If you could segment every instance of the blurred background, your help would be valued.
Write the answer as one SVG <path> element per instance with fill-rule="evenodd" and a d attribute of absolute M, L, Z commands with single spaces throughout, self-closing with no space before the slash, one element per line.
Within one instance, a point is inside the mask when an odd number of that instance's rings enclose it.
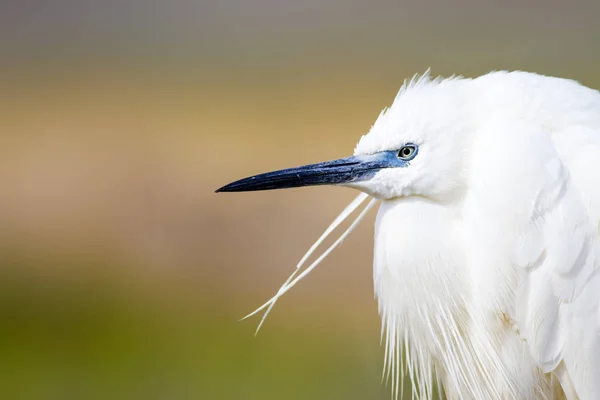
<path fill-rule="evenodd" d="M 474 76 L 498 69 L 521 69 L 576 79 L 599 89 L 600 1 L 456 1 L 228 0 L 170 1 L 2 0 L 0 10 L 0 397 L 15 399 L 390 399 L 390 388 L 380 384 L 384 350 L 378 345 L 380 324 L 372 284 L 372 242 L 374 214 L 312 274 L 279 302 L 257 338 L 253 338 L 258 319 L 237 320 L 267 300 L 278 288 L 313 241 L 356 194 L 347 189 L 317 188 L 287 191 L 216 195 L 213 190 L 231 181 L 255 173 L 350 155 L 359 136 L 367 132 L 383 107 L 389 105 L 404 79 L 432 67 L 432 74 Z"/>

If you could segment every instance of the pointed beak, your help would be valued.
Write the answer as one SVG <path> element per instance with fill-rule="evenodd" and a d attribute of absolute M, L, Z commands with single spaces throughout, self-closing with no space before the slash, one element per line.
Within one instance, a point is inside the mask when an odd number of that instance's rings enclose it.
<path fill-rule="evenodd" d="M 385 168 L 406 166 L 407 162 L 400 160 L 396 157 L 397 151 L 384 151 L 375 154 L 354 156 L 346 158 L 298 167 L 280 170 L 261 174 L 238 180 L 220 188 L 215 192 L 235 192 L 269 190 L 322 185 L 340 185 L 369 180 L 380 170 Z"/>

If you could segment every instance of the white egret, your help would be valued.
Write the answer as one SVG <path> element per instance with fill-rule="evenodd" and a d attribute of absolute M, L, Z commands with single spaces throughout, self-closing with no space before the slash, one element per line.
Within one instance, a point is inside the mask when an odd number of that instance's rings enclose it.
<path fill-rule="evenodd" d="M 355 222 L 325 254 L 299 275 L 297 270 L 270 301 L 258 310 L 268 307 L 313 269 L 354 227 L 368 209 L 380 200 L 375 229 L 374 285 L 379 304 L 385 342 L 385 372 L 392 377 L 392 390 L 397 398 L 401 377 L 407 369 L 416 397 L 429 400 L 436 379 L 449 399 L 600 399 L 600 93 L 574 81 L 523 72 L 495 72 L 473 79 L 459 77 L 431 79 L 427 74 L 405 82 L 390 108 L 383 111 L 369 132 L 360 139 L 353 157 L 258 175 L 229 184 L 217 191 L 264 190 L 326 184 L 352 187 L 364 193 L 326 230 L 325 237 L 369 196 L 373 199 Z"/>

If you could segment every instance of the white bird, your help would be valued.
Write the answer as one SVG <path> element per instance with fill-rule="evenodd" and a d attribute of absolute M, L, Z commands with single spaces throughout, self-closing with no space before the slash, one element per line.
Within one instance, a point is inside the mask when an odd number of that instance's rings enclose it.
<path fill-rule="evenodd" d="M 263 190 L 325 184 L 347 186 L 363 192 L 332 224 L 273 298 L 256 311 L 269 308 L 347 236 L 369 209 L 381 201 L 375 225 L 374 285 L 380 311 L 385 349 L 384 372 L 392 377 L 392 392 L 397 398 L 405 368 L 413 384 L 413 396 L 430 400 L 436 382 L 441 385 L 448 399 L 600 399 L 600 93 L 574 81 L 523 72 L 493 72 L 474 79 L 458 77 L 430 79 L 429 73 L 406 82 L 389 108 L 383 111 L 368 133 L 361 138 L 353 157 L 258 175 L 229 184 L 217 191 Z M 372 200 L 349 229 L 316 261 L 299 275 L 300 268 L 321 242 L 369 196 Z"/>

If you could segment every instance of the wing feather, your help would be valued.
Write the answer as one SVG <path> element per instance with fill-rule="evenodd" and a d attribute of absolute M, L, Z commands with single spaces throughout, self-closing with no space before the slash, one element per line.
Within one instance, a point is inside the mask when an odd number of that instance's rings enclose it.
<path fill-rule="evenodd" d="M 472 162 L 474 173 L 470 182 L 470 193 L 465 202 L 466 220 L 473 235 L 469 239 L 473 245 L 470 254 L 476 286 L 474 296 L 480 300 L 478 306 L 486 319 L 498 309 L 511 317 L 527 347 L 533 363 L 545 373 L 555 374 L 569 399 L 577 399 L 569 394 L 575 392 L 580 400 L 600 400 L 600 248 L 598 234 L 600 215 L 600 130 L 578 128 L 570 132 L 550 131 L 538 125 L 523 122 L 523 126 L 503 125 L 501 121 L 493 121 L 476 140 Z M 518 376 L 511 376 L 516 385 L 525 381 Z"/>
<path fill-rule="evenodd" d="M 600 211 L 593 208 L 598 203 L 600 184 L 600 144 L 596 149 L 597 156 L 591 165 L 582 165 L 577 158 L 579 144 L 577 139 L 582 132 L 569 135 L 558 135 L 540 145 L 553 145 L 545 153 L 546 160 L 539 159 L 543 170 L 539 177 L 537 198 L 531 209 L 529 223 L 524 226 L 525 237 L 534 239 L 525 240 L 516 255 L 515 262 L 526 270 L 516 298 L 516 316 L 519 329 L 539 367 L 545 372 L 563 373 L 559 378 L 563 386 L 572 384 L 580 400 L 600 399 L 600 280 L 598 230 L 598 217 Z M 590 180 L 596 184 L 590 187 Z"/>

